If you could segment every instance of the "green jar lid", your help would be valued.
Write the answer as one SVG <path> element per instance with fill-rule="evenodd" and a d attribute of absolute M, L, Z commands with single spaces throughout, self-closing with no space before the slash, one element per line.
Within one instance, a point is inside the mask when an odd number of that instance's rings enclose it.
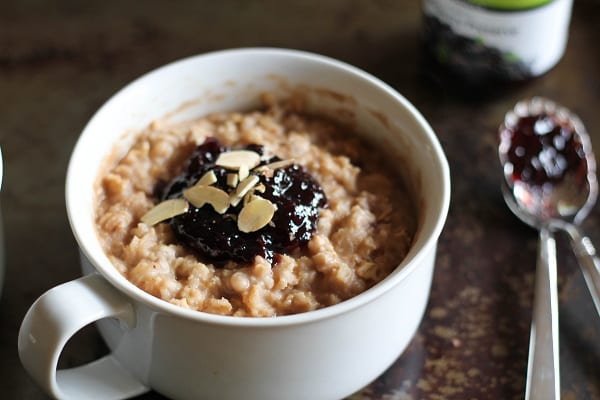
<path fill-rule="evenodd" d="M 467 0 L 471 3 L 487 7 L 504 10 L 520 10 L 533 8 L 549 3 L 554 0 Z"/>

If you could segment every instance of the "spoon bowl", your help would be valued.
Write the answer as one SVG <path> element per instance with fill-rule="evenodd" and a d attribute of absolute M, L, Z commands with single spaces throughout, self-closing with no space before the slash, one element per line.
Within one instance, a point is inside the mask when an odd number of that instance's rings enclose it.
<path fill-rule="evenodd" d="M 501 142 L 499 148 L 499 156 L 504 172 L 503 193 L 511 211 L 524 222 L 538 229 L 542 223 L 566 222 L 578 225 L 585 219 L 595 204 L 598 196 L 598 185 L 596 177 L 596 163 L 588 133 L 580 119 L 567 109 L 549 100 L 537 97 L 516 104 L 514 108 L 506 114 L 504 122 L 500 129 Z M 510 146 L 512 137 L 505 133 L 515 130 L 520 119 L 543 114 L 554 117 L 558 123 L 566 125 L 561 130 L 570 128 L 574 137 L 572 141 L 581 165 L 573 170 L 563 163 L 570 161 L 563 154 L 568 152 L 566 148 L 556 149 L 561 145 L 557 137 L 553 138 L 551 148 L 543 150 L 537 159 L 530 162 L 542 171 L 545 178 L 542 182 L 517 179 L 519 166 L 511 161 Z M 523 158 L 528 150 L 524 148 L 516 150 Z M 556 179 L 558 167 L 563 168 L 563 173 Z"/>
<path fill-rule="evenodd" d="M 590 239 L 582 233 L 579 226 L 588 215 L 596 203 L 598 196 L 598 184 L 596 172 L 596 161 L 589 135 L 579 117 L 564 107 L 544 98 L 536 97 L 518 103 L 506 115 L 500 130 L 499 158 L 504 170 L 504 180 L 502 184 L 502 193 L 508 207 L 519 219 L 538 230 L 545 226 L 551 230 L 562 230 L 568 235 L 597 311 L 600 316 L 600 261 L 596 255 L 596 251 Z M 532 183 L 515 178 L 521 172 L 515 169 L 515 163 L 511 162 L 511 137 L 506 132 L 515 129 L 521 119 L 543 114 L 553 116 L 557 121 L 570 129 L 573 137 L 572 143 L 576 147 L 575 151 L 580 163 L 577 169 L 562 165 L 566 172 L 558 179 L 549 179 Z M 547 178 L 549 173 L 556 172 L 555 167 L 568 158 L 562 160 L 554 153 L 551 161 L 541 162 L 537 165 L 543 165 Z M 552 143 L 555 148 L 563 142 L 554 139 Z M 567 152 L 563 148 L 555 152 Z"/>

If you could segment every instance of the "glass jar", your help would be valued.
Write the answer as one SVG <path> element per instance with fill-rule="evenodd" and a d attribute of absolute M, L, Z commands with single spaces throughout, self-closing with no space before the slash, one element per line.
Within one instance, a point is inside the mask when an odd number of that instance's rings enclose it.
<path fill-rule="evenodd" d="M 471 85 L 484 85 L 493 82 L 511 82 L 522 81 L 541 75 L 550 69 L 560 60 L 566 47 L 572 4 L 572 0 L 424 0 L 423 6 L 424 20 L 424 40 L 427 59 L 431 66 L 444 70 L 454 78 Z"/>

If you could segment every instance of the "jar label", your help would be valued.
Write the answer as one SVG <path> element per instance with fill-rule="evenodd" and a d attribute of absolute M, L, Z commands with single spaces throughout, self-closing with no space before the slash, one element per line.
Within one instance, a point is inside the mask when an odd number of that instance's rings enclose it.
<path fill-rule="evenodd" d="M 572 0 L 555 0 L 540 6 L 523 10 L 504 10 L 484 8 L 461 0 L 424 0 L 425 25 L 425 38 L 429 52 L 441 63 L 456 71 L 469 74 L 489 75 L 509 80 L 519 80 L 540 75 L 556 64 L 564 52 L 568 35 L 568 28 L 572 4 Z M 498 5 L 503 0 L 497 0 Z"/>

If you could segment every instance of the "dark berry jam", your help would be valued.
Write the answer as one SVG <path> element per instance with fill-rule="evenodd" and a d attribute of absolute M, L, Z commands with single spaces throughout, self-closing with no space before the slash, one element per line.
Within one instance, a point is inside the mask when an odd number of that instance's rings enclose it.
<path fill-rule="evenodd" d="M 260 173 L 260 166 L 280 161 L 276 156 L 262 161 L 258 166 L 250 171 L 250 175 L 256 175 L 262 185 L 259 195 L 276 206 L 276 210 L 270 222 L 259 230 L 247 233 L 238 230 L 237 217 L 244 205 L 242 200 L 236 205 L 230 205 L 228 210 L 221 215 L 208 203 L 198 208 L 191 205 L 186 213 L 171 218 L 170 223 L 177 239 L 211 261 L 220 262 L 230 261 L 251 262 L 256 256 L 260 256 L 271 262 L 277 259 L 276 255 L 288 253 L 308 242 L 315 231 L 319 215 L 319 209 L 327 205 L 326 197 L 322 189 L 312 176 L 301 166 L 294 164 L 272 170 L 270 174 Z M 230 194 L 236 189 L 227 184 L 227 175 L 233 172 L 215 164 L 220 154 L 232 150 L 220 144 L 215 138 L 209 138 L 195 149 L 183 174 L 177 177 L 162 189 L 161 199 L 182 198 L 184 190 L 192 186 L 206 173 L 212 170 L 218 180 L 211 185 Z M 250 145 L 243 148 L 263 155 L 264 151 L 263 147 L 258 145 Z"/>
<path fill-rule="evenodd" d="M 501 156 L 504 162 L 512 166 L 511 177 L 514 182 L 520 181 L 533 186 L 542 186 L 546 184 L 556 184 L 562 181 L 567 174 L 572 174 L 576 177 L 584 177 L 587 173 L 587 164 L 585 160 L 583 146 L 572 124 L 568 121 L 559 120 L 556 116 L 546 113 L 530 116 L 520 117 L 513 127 L 501 127 L 500 134 L 502 143 L 501 150 Z"/>

